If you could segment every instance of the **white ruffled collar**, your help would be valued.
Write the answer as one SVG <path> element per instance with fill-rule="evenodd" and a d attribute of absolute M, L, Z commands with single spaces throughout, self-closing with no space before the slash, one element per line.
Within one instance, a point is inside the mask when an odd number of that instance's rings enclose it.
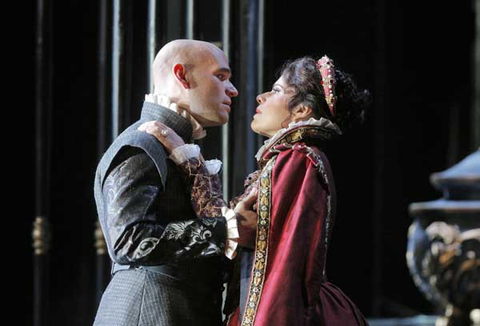
<path fill-rule="evenodd" d="M 325 118 L 321 117 L 320 119 L 310 118 L 310 119 L 297 122 L 292 122 L 285 128 L 279 130 L 273 136 L 266 140 L 260 148 L 255 156 L 256 160 L 259 161 L 263 155 L 265 151 L 269 148 L 271 144 L 273 144 L 290 131 L 296 128 L 306 126 L 312 126 L 325 128 L 333 131 L 339 135 L 342 135 L 340 128 L 336 124 L 329 120 Z"/>
<path fill-rule="evenodd" d="M 206 131 L 194 117 L 190 113 L 187 109 L 179 107 L 176 103 L 172 102 L 168 96 L 161 94 L 150 94 L 145 94 L 145 101 L 160 105 L 169 109 L 175 112 L 190 121 L 193 130 L 192 135 L 193 139 L 197 140 L 206 137 Z"/>

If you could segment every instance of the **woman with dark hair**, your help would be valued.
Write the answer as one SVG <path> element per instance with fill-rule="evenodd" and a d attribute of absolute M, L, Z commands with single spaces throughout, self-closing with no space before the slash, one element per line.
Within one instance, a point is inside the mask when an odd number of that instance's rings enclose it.
<path fill-rule="evenodd" d="M 237 249 L 236 262 L 229 285 L 225 311 L 228 317 L 227 325 L 265 325 L 278 326 L 311 325 L 344 326 L 367 325 L 366 321 L 353 302 L 337 287 L 326 279 L 326 257 L 335 217 L 336 198 L 334 180 L 328 159 L 323 151 L 326 142 L 346 132 L 355 125 L 363 122 L 370 97 L 369 91 L 358 90 L 351 76 L 334 67 L 332 60 L 325 56 L 318 61 L 308 56 L 285 63 L 277 80 L 270 91 L 257 96 L 258 107 L 251 123 L 252 130 L 268 138 L 256 155 L 259 169 L 248 176 L 245 182 L 245 192 L 229 202 L 231 208 L 253 191 L 258 192 L 256 207 L 258 214 L 256 240 L 251 249 L 244 246 Z M 148 122 L 140 128 L 155 136 L 172 156 L 192 188 L 192 204 L 199 218 L 224 214 L 227 205 L 222 198 L 216 171 L 211 174 L 196 145 L 184 143 L 171 129 L 157 122 Z M 197 149 L 188 155 L 177 155 L 188 147 Z"/>

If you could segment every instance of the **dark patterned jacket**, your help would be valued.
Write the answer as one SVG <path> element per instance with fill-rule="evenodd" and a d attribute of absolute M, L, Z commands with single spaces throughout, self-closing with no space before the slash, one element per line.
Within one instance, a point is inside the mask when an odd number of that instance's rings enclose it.
<path fill-rule="evenodd" d="M 125 130 L 113 143 L 101 159 L 96 172 L 94 189 L 99 219 L 105 236 L 109 254 L 118 269 L 103 296 L 94 325 L 216 325 L 220 323 L 221 294 L 226 258 L 224 254 L 226 238 L 226 224 L 224 216 L 216 216 L 197 218 L 192 208 L 189 190 L 174 163 L 169 160 L 161 144 L 152 136 L 136 129 L 144 122 L 156 119 L 169 126 L 187 142 L 191 140 L 192 129 L 189 121 L 172 111 L 155 104 L 144 102 L 141 119 Z"/>

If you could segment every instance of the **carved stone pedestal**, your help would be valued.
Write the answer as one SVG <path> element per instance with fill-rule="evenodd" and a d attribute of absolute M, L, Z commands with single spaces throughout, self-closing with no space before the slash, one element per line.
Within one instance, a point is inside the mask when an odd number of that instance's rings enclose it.
<path fill-rule="evenodd" d="M 407 263 L 411 274 L 416 285 L 429 301 L 444 311 L 443 316 L 437 319 L 436 326 L 463 326 L 480 325 L 480 148 L 452 167 L 442 172 L 434 173 L 430 176 L 430 181 L 435 188 L 443 192 L 443 198 L 429 202 L 413 203 L 409 206 L 409 213 L 414 219 L 408 233 Z"/>

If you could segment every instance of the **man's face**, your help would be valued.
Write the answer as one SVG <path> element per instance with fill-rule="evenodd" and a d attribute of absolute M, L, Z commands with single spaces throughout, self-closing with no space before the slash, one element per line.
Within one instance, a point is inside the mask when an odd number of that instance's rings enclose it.
<path fill-rule="evenodd" d="M 228 122 L 229 114 L 231 107 L 232 98 L 238 95 L 238 92 L 230 81 L 231 71 L 224 53 L 218 49 L 214 49 L 202 54 L 202 60 L 198 60 L 198 63 L 192 71 L 189 94 L 190 106 L 190 110 L 193 115 L 203 127 L 219 126 Z"/>

